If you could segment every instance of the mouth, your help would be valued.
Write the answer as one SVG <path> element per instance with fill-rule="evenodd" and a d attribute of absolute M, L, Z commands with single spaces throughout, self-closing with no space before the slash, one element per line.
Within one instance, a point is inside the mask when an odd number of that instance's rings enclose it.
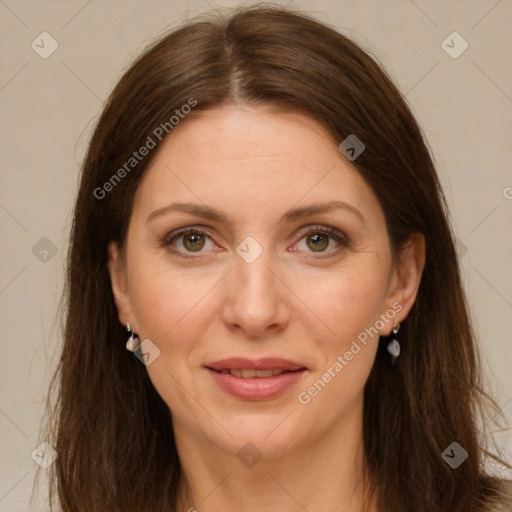
<path fill-rule="evenodd" d="M 211 363 L 205 366 L 215 383 L 225 392 L 239 399 L 253 401 L 267 400 L 276 398 L 286 391 L 297 385 L 308 371 L 306 367 L 297 363 L 279 358 L 272 357 L 256 360 L 235 357 Z"/>
<path fill-rule="evenodd" d="M 278 374 L 282 372 L 293 371 L 307 369 L 303 364 L 277 357 L 266 357 L 258 359 L 251 359 L 244 357 L 231 357 L 225 359 L 209 363 L 204 366 L 212 370 L 225 373 L 234 372 L 231 374 L 241 378 L 267 377 Z M 256 375 L 259 371 L 260 375 Z"/>
<path fill-rule="evenodd" d="M 288 370 L 276 368 L 277 369 L 271 369 L 259 370 L 246 368 L 242 369 L 227 369 L 215 370 L 214 368 L 206 367 L 209 369 L 222 374 L 229 374 L 235 377 L 240 378 L 246 379 L 261 378 L 268 378 L 285 373 L 299 372 L 302 370 L 306 370 L 306 368 L 300 368 L 296 370 Z"/>

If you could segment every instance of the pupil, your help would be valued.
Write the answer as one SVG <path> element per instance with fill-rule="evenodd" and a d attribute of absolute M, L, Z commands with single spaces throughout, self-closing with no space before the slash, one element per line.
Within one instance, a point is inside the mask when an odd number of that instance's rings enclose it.
<path fill-rule="evenodd" d="M 321 250 L 325 249 L 327 245 L 326 242 L 327 237 L 325 235 L 319 234 L 315 234 L 310 237 L 310 240 L 312 240 L 314 245 L 313 248 L 319 249 Z M 323 245 L 320 245 L 322 242 L 322 238 L 323 240 Z"/>
<path fill-rule="evenodd" d="M 202 244 L 198 245 L 196 245 L 203 235 L 199 234 L 192 234 L 186 237 L 185 236 L 184 242 L 187 249 L 195 250 L 200 249 L 204 246 L 204 239 Z"/>

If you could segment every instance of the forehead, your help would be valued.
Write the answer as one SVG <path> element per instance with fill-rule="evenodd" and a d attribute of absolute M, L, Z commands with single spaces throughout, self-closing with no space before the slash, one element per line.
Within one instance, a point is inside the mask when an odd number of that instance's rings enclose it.
<path fill-rule="evenodd" d="M 236 168 L 237 163 L 243 168 L 250 167 L 252 171 L 269 167 L 290 165 L 296 167 L 298 162 L 305 171 L 310 166 L 320 167 L 339 155 L 327 132 L 313 119 L 303 114 L 294 112 L 277 112 L 269 107 L 250 107 L 227 104 L 216 108 L 198 112 L 194 112 L 178 125 L 164 141 L 153 163 L 165 160 L 181 160 L 211 162 L 211 170 Z"/>
<path fill-rule="evenodd" d="M 375 196 L 351 163 L 342 156 L 337 146 L 325 129 L 313 119 L 303 114 L 288 112 L 276 112 L 264 107 L 224 106 L 196 113 L 180 123 L 162 143 L 147 170 L 136 196 L 136 208 L 141 209 L 143 214 L 177 200 L 207 204 L 218 209 L 229 210 L 233 216 L 276 214 L 289 209 L 294 205 L 332 201 L 345 201 L 360 209 L 377 206 Z"/>

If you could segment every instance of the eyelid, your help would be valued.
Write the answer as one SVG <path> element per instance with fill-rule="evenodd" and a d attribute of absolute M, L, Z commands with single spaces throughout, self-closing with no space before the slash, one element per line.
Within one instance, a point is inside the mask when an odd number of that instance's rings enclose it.
<path fill-rule="evenodd" d="M 166 245 L 170 244 L 172 240 L 180 236 L 191 232 L 205 235 L 211 237 L 211 233 L 206 229 L 202 227 L 193 225 L 192 226 L 188 226 L 174 230 L 170 232 L 165 235 L 162 241 L 162 245 Z"/>
<path fill-rule="evenodd" d="M 297 241 L 292 245 L 295 245 L 310 233 L 314 234 L 317 233 L 324 234 L 335 240 L 340 246 L 347 248 L 350 244 L 350 239 L 344 232 L 339 229 L 329 225 L 321 224 L 311 224 L 301 228 L 294 237 L 298 237 Z M 190 225 L 170 232 L 162 239 L 161 247 L 172 247 L 172 242 L 176 239 L 189 233 L 195 233 L 203 235 L 211 239 L 213 238 L 209 228 L 194 225 Z M 325 252 L 308 252 L 314 256 L 309 256 L 309 259 L 319 259 L 332 257 L 338 254 L 341 250 L 339 247 Z M 191 259 L 201 257 L 202 251 L 199 251 L 195 257 L 193 252 L 188 253 L 172 248 L 171 250 L 182 257 Z"/>
<path fill-rule="evenodd" d="M 312 224 L 301 229 L 297 235 L 299 237 L 295 245 L 303 239 L 306 235 L 318 233 L 326 235 L 331 239 L 335 240 L 339 245 L 339 247 L 323 252 L 316 253 L 312 251 L 305 251 L 309 255 L 305 258 L 316 260 L 325 259 L 336 256 L 345 248 L 350 247 L 350 239 L 344 232 L 339 229 L 329 225 L 321 224 Z"/>
<path fill-rule="evenodd" d="M 311 224 L 300 229 L 296 236 L 300 235 L 302 239 L 306 234 L 319 232 L 320 233 L 326 234 L 334 238 L 338 238 L 345 243 L 349 243 L 349 238 L 344 232 L 339 229 L 329 225 L 323 224 Z"/>
<path fill-rule="evenodd" d="M 196 258 L 200 256 L 201 252 L 197 253 L 197 256 L 193 256 L 194 253 L 187 253 L 176 249 L 172 246 L 172 242 L 177 239 L 189 233 L 200 234 L 212 239 L 212 235 L 209 230 L 199 226 L 188 226 L 172 231 L 165 236 L 162 241 L 161 247 L 169 247 L 172 252 L 180 255 L 186 258 Z"/>

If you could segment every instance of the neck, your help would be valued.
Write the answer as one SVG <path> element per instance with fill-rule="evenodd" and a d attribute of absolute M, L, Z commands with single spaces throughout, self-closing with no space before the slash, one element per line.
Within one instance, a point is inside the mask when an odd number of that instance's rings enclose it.
<path fill-rule="evenodd" d="M 183 476 L 180 484 L 176 510 L 194 512 L 230 512 L 253 509 L 262 512 L 281 511 L 290 512 L 302 509 L 311 512 L 363 512 L 364 472 L 364 461 L 362 437 L 362 399 L 339 423 L 336 427 L 328 432 L 318 432 L 296 444 L 278 457 L 264 454 L 260 460 L 250 467 L 243 464 L 236 455 L 212 444 L 208 439 L 196 436 L 176 419 L 174 425 L 175 435 Z M 369 510 L 375 512 L 376 508 L 373 503 Z"/>

